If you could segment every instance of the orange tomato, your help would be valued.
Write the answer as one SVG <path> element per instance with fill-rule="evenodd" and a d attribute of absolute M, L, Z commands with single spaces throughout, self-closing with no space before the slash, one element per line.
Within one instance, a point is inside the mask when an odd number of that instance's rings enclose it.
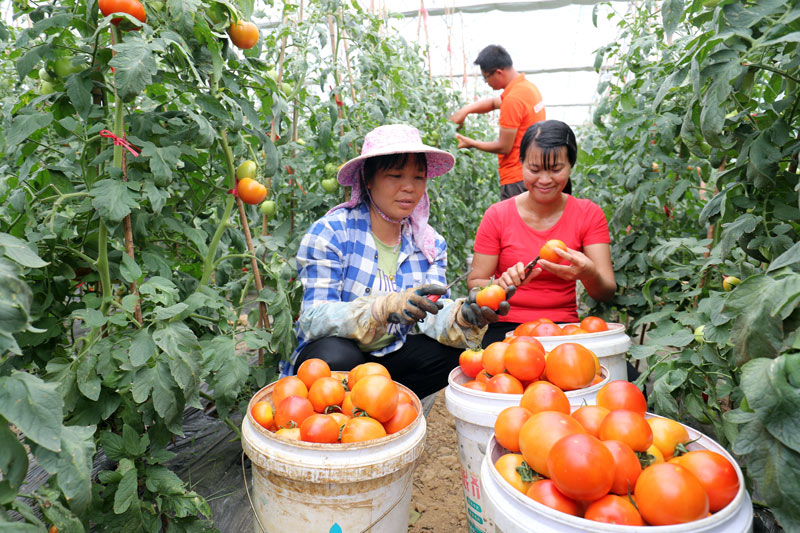
<path fill-rule="evenodd" d="M 362 410 L 370 416 L 380 422 L 386 422 L 392 418 L 399 402 L 397 385 L 390 379 L 382 375 L 369 375 L 358 380 L 352 389 L 350 397 L 354 407 Z"/>
<path fill-rule="evenodd" d="M 335 419 L 325 414 L 314 414 L 305 419 L 300 426 L 301 441 L 321 443 L 334 443 L 338 441 L 339 435 L 339 426 Z"/>
<path fill-rule="evenodd" d="M 295 427 L 291 428 L 281 428 L 276 431 L 274 435 L 292 440 L 297 440 L 297 441 L 301 440 L 300 431 L 300 427 Z"/>
<path fill-rule="evenodd" d="M 308 397 L 316 413 L 326 413 L 329 407 L 340 407 L 345 397 L 345 390 L 342 382 L 332 377 L 321 377 L 314 381 L 309 390 Z"/>
<path fill-rule="evenodd" d="M 642 414 L 637 412 L 623 409 L 619 409 L 610 412 L 603 420 L 599 429 L 599 438 L 602 440 L 619 440 L 629 445 L 635 451 L 645 452 L 653 443 L 653 434 L 649 425 Z"/>
<path fill-rule="evenodd" d="M 263 427 L 269 429 L 273 422 L 273 410 L 271 405 L 265 401 L 260 401 L 255 404 L 251 410 L 251 415 L 256 422 Z"/>
<path fill-rule="evenodd" d="M 237 193 L 243 202 L 251 205 L 260 204 L 267 197 L 267 190 L 265 186 L 252 178 L 244 178 L 237 183 Z"/>
<path fill-rule="evenodd" d="M 498 415 L 494 425 L 494 431 L 497 442 L 506 449 L 517 454 L 520 450 L 519 445 L 519 434 L 522 426 L 533 414 L 526 408 L 519 406 L 513 406 L 504 409 Z"/>
<path fill-rule="evenodd" d="M 606 331 L 609 329 L 607 323 L 601 318 L 592 316 L 588 316 L 581 320 L 580 324 L 580 328 L 587 332 L 592 333 Z"/>
<path fill-rule="evenodd" d="M 350 417 L 349 417 L 342 413 L 338 412 L 333 412 L 328 415 L 335 420 L 338 426 L 340 431 L 344 426 Z M 338 434 L 337 437 L 338 439 Z"/>
<path fill-rule="evenodd" d="M 561 327 L 562 336 L 563 335 L 569 335 L 574 333 L 572 332 L 576 330 L 580 330 L 579 326 L 574 324 L 567 324 Z"/>
<path fill-rule="evenodd" d="M 392 379 L 387 369 L 381 364 L 373 362 L 369 362 L 358 365 L 349 371 L 347 382 L 348 388 L 352 390 L 355 384 L 362 378 L 368 375 L 382 375 L 390 379 Z"/>
<path fill-rule="evenodd" d="M 303 398 L 296 396 L 289 396 L 280 402 L 275 411 L 274 417 L 275 423 L 278 428 L 286 428 L 299 427 L 305 419 L 314 414 L 313 406 L 307 398 Z"/>
<path fill-rule="evenodd" d="M 629 498 L 610 494 L 592 502 L 586 510 L 584 516 L 585 519 L 599 522 L 621 525 L 643 526 L 644 523 L 640 514 Z"/>
<path fill-rule="evenodd" d="M 413 400 L 410 394 L 405 389 L 398 387 L 398 405 L 404 403 L 413 405 Z"/>
<path fill-rule="evenodd" d="M 536 501 L 553 509 L 575 516 L 581 516 L 579 503 L 566 496 L 558 490 L 552 480 L 544 479 L 532 483 L 527 492 L 527 496 Z"/>
<path fill-rule="evenodd" d="M 348 420 L 341 432 L 341 442 L 345 443 L 360 442 L 377 439 L 386 436 L 386 430 L 380 422 L 372 418 L 360 416 Z"/>
<path fill-rule="evenodd" d="M 614 474 L 614 480 L 610 492 L 623 496 L 633 492 L 637 480 L 642 471 L 642 467 L 636 454 L 631 447 L 622 441 L 614 440 L 605 440 L 603 443 L 611 453 L 614 458 L 615 463 Z"/>
<path fill-rule="evenodd" d="M 537 472 L 547 477 L 550 475 L 547 465 L 548 454 L 555 443 L 565 436 L 585 432 L 582 426 L 570 416 L 561 412 L 549 411 L 543 411 L 534 414 L 525 422 L 520 430 L 519 444 L 521 452 L 527 464 Z"/>
<path fill-rule="evenodd" d="M 476 294 L 475 299 L 476 303 L 481 307 L 485 306 L 495 311 L 499 309 L 500 304 L 506 299 L 506 294 L 504 289 L 498 285 L 492 284 L 482 289 Z"/>
<path fill-rule="evenodd" d="M 416 420 L 418 413 L 414 406 L 408 403 L 400 403 L 397 407 L 393 416 L 387 421 L 383 423 L 385 429 L 387 434 L 393 434 L 402 430 Z"/>
<path fill-rule="evenodd" d="M 614 458 L 609 450 L 600 440 L 585 433 L 567 435 L 554 443 L 548 455 L 547 462 L 547 467 L 550 477 L 557 487 L 565 496 L 577 500 L 595 500 L 607 494 L 614 483 Z"/>
<path fill-rule="evenodd" d="M 475 350 L 469 349 L 462 352 L 459 357 L 459 365 L 462 371 L 467 377 L 474 378 L 483 368 L 482 360 L 483 350 Z"/>
<path fill-rule="evenodd" d="M 522 454 L 513 453 L 509 453 L 498 458 L 494 465 L 500 475 L 513 487 L 524 494 L 527 492 L 532 482 L 523 481 L 518 469 L 523 464 L 524 460 Z"/>
<path fill-rule="evenodd" d="M 98 0 L 98 6 L 103 16 L 107 16 L 113 13 L 124 13 L 128 14 L 142 22 L 146 22 L 146 14 L 144 6 L 137 0 Z M 121 18 L 116 18 L 111 21 L 114 25 L 120 24 Z"/>
<path fill-rule="evenodd" d="M 565 261 L 555 251 L 556 248 L 560 249 L 566 252 L 567 248 L 563 241 L 556 239 L 550 239 L 541 248 L 539 254 L 540 258 L 557 264 Z"/>
<path fill-rule="evenodd" d="M 551 383 L 546 381 L 537 381 L 528 385 L 520 402 L 520 406 L 525 408 L 532 413 L 544 411 L 557 411 L 569 415 L 571 410 L 568 398 L 563 391 Z"/>
<path fill-rule="evenodd" d="M 488 382 L 491 377 L 491 375 L 484 369 L 476 376 L 475 380 L 479 382 L 484 384 L 488 383 Z"/>
<path fill-rule="evenodd" d="M 532 336 L 533 334 L 532 332 L 536 325 L 538 325 L 541 321 L 541 319 L 537 319 L 537 320 L 525 322 L 516 327 L 513 333 L 514 336 Z"/>
<path fill-rule="evenodd" d="M 600 424 L 607 414 L 609 414 L 609 410 L 603 407 L 592 405 L 583 405 L 572 413 L 572 417 L 579 421 L 586 431 L 593 436 L 598 437 Z"/>
<path fill-rule="evenodd" d="M 486 384 L 486 392 L 509 394 L 522 394 L 524 390 L 520 381 L 512 375 L 505 373 L 501 373 L 493 376 Z"/>
<path fill-rule="evenodd" d="M 304 361 L 298 368 L 296 374 L 299 379 L 310 389 L 313 383 L 318 379 L 324 377 L 331 377 L 331 370 L 327 362 L 318 358 L 312 358 Z"/>
<path fill-rule="evenodd" d="M 471 380 L 463 384 L 464 387 L 474 390 L 481 391 L 486 392 L 486 384 L 487 383 L 475 380 Z"/>
<path fill-rule="evenodd" d="M 739 482 L 738 475 L 733 465 L 721 454 L 708 450 L 694 450 L 683 455 L 672 459 L 668 462 L 677 464 L 692 472 L 708 493 L 710 511 L 715 512 L 727 506 L 735 497 L 739 489 Z"/>
<path fill-rule="evenodd" d="M 591 351 L 580 344 L 572 343 L 564 343 L 555 347 L 548 355 L 546 363 L 546 372 L 548 380 L 563 390 L 574 390 L 589 386 L 596 373 L 595 358 Z"/>
<path fill-rule="evenodd" d="M 653 443 L 661 452 L 665 460 L 669 459 L 673 456 L 676 446 L 681 443 L 689 442 L 690 438 L 688 432 L 684 426 L 675 420 L 659 417 L 653 417 L 646 419 L 653 433 Z"/>
<path fill-rule="evenodd" d="M 296 376 L 287 376 L 277 381 L 273 387 L 272 394 L 272 403 L 277 407 L 287 396 L 296 396 L 304 398 L 308 396 L 308 390 L 305 384 Z"/>
<path fill-rule="evenodd" d="M 531 335 L 539 337 L 546 336 L 558 336 L 562 335 L 561 329 L 558 325 L 548 322 L 542 321 L 532 328 Z"/>
<path fill-rule="evenodd" d="M 249 21 L 240 21 L 242 20 L 232 23 L 228 30 L 228 33 L 234 45 L 241 49 L 250 49 L 258 42 L 259 36 L 259 32 L 257 26 L 253 23 Z"/>
<path fill-rule="evenodd" d="M 608 383 L 597 392 L 596 404 L 612 411 L 618 409 L 626 409 L 635 411 L 644 415 L 647 408 L 647 402 L 642 392 L 632 383 L 622 380 L 616 380 Z"/>
<path fill-rule="evenodd" d="M 520 380 L 527 381 L 538 379 L 545 367 L 544 349 L 540 342 L 535 343 L 522 341 L 511 343 L 503 353 L 503 360 L 506 371 L 513 376 Z"/>
<path fill-rule="evenodd" d="M 636 503 L 642 518 L 651 525 L 667 525 L 691 522 L 706 517 L 709 510 L 709 501 L 705 490 L 697 477 L 687 469 L 679 465 L 671 463 L 656 463 L 644 469 L 638 479 L 634 491 Z"/>
<path fill-rule="evenodd" d="M 483 366 L 487 373 L 491 376 L 505 372 L 505 366 L 504 355 L 506 351 L 510 346 L 508 343 L 499 342 L 495 342 L 490 344 L 483 350 L 482 361 Z"/>
<path fill-rule="evenodd" d="M 351 395 L 351 391 L 346 391 L 344 399 L 341 406 L 341 411 L 345 416 L 350 417 L 354 416 L 354 407 L 352 403 Z"/>

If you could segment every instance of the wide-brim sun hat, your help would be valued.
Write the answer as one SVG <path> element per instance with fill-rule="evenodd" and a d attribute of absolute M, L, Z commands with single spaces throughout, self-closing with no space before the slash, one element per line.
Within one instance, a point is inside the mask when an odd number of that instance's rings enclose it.
<path fill-rule="evenodd" d="M 360 155 L 350 160 L 339 169 L 337 176 L 339 184 L 346 186 L 353 186 L 359 179 L 365 160 L 371 157 L 394 154 L 407 153 L 425 153 L 427 164 L 427 178 L 432 178 L 444 174 L 453 168 L 455 161 L 454 156 L 448 152 L 423 143 L 419 131 L 415 127 L 402 124 L 393 124 L 378 127 L 366 134 Z"/>

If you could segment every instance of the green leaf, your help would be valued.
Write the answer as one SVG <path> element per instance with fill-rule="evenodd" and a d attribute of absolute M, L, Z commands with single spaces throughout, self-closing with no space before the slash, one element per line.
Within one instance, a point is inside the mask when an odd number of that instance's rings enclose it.
<path fill-rule="evenodd" d="M 37 131 L 50 125 L 53 120 L 53 114 L 42 112 L 17 115 L 11 123 L 10 127 L 5 131 L 5 146 L 8 147 L 23 143 L 23 141 Z"/>
<path fill-rule="evenodd" d="M 210 341 L 203 343 L 203 354 L 212 373 L 207 380 L 210 388 L 214 391 L 215 402 L 221 416 L 227 416 L 234 405 L 237 398 L 249 375 L 249 370 L 247 354 L 236 354 L 236 340 L 227 336 L 219 336 Z"/>
<path fill-rule="evenodd" d="M 111 222 L 119 222 L 133 210 L 138 206 L 129 189 L 125 183 L 121 181 L 113 179 L 104 179 L 95 183 L 90 192 L 90 196 L 93 198 L 92 205 L 99 213 L 104 220 Z"/>
<path fill-rule="evenodd" d="M 800 409 L 800 390 L 789 383 L 788 376 L 785 366 L 788 357 L 800 359 L 800 355 L 794 354 L 790 356 L 781 356 L 775 359 L 753 359 L 743 366 L 742 371 L 741 386 L 751 408 L 756 412 L 769 433 L 783 444 L 796 452 L 800 453 L 800 427 L 797 423 L 796 417 Z"/>
<path fill-rule="evenodd" d="M 152 339 L 151 335 L 147 329 L 142 329 L 135 334 L 130 347 L 129 355 L 131 365 L 138 367 L 146 364 L 154 354 L 156 346 Z"/>
<path fill-rule="evenodd" d="M 154 311 L 154 317 L 158 320 L 168 320 L 180 314 L 188 307 L 186 303 L 181 302 L 165 308 L 160 306 L 156 307 Z"/>
<path fill-rule="evenodd" d="M 92 91 L 92 81 L 89 77 L 85 78 L 77 75 L 70 75 L 65 83 L 67 95 L 81 118 L 87 119 L 91 110 L 92 104 L 91 89 Z"/>
<path fill-rule="evenodd" d="M 684 7 L 683 4 L 683 0 L 664 0 L 662 3 L 662 22 L 664 27 L 665 35 L 670 36 L 676 29 L 681 19 Z"/>
<path fill-rule="evenodd" d="M 105 431 L 100 433 L 98 441 L 107 457 L 113 460 L 118 461 L 126 457 L 123 441 L 121 436 L 111 432 L 112 431 Z"/>
<path fill-rule="evenodd" d="M 5 418 L 0 417 L 0 471 L 2 475 L 0 482 L 0 505 L 6 505 L 14 500 L 23 483 L 28 470 L 29 461 L 25 448 L 19 441 L 17 436 L 10 428 Z"/>
<path fill-rule="evenodd" d="M 168 189 L 158 188 L 152 180 L 146 180 L 143 187 L 143 191 L 146 197 L 150 202 L 153 212 L 158 215 L 161 211 L 169 198 L 170 195 Z"/>
<path fill-rule="evenodd" d="M 57 489 L 44 485 L 40 485 L 34 494 L 39 510 L 41 510 L 46 520 L 56 526 L 60 531 L 73 533 L 83 533 L 86 531 L 82 523 L 78 517 L 61 503 L 61 495 Z"/>
<path fill-rule="evenodd" d="M 140 438 L 137 431 L 126 423 L 123 427 L 122 436 L 122 441 L 125 453 L 129 457 L 140 457 L 146 452 L 149 444 L 149 438 L 146 433 Z"/>
<path fill-rule="evenodd" d="M 115 493 L 114 498 L 114 504 L 113 509 L 115 514 L 121 514 L 128 510 L 134 504 L 138 505 L 138 478 L 136 468 L 131 468 L 124 473 Z"/>
<path fill-rule="evenodd" d="M 183 481 L 173 472 L 166 467 L 162 466 L 155 466 L 146 468 L 145 477 L 146 488 L 153 492 L 164 495 L 179 495 L 184 493 L 185 489 Z"/>
<path fill-rule="evenodd" d="M 77 370 L 77 384 L 80 391 L 84 396 L 93 401 L 97 401 L 101 391 L 101 380 L 95 369 L 97 362 L 97 355 L 93 353 L 88 353 L 80 363 Z"/>
<path fill-rule="evenodd" d="M 733 248 L 737 246 L 738 240 L 742 235 L 752 233 L 755 229 L 757 224 L 761 221 L 761 217 L 757 217 L 749 213 L 745 213 L 738 217 L 735 221 L 726 224 L 722 224 L 723 230 L 720 236 L 720 240 L 718 244 L 720 257 L 727 258 Z"/>
<path fill-rule="evenodd" d="M 36 376 L 23 372 L 15 372 L 8 376 L 0 376 L 0 414 L 17 427 L 27 438 L 45 448 L 56 452 L 61 450 L 62 414 L 63 403 L 55 383 L 46 383 Z"/>
<path fill-rule="evenodd" d="M 184 396 L 188 397 L 195 393 L 200 385 L 202 358 L 197 341 L 192 331 L 182 322 L 170 323 L 170 324 L 154 333 L 153 339 L 168 357 L 168 364 L 175 381 L 184 392 Z"/>
<path fill-rule="evenodd" d="M 155 179 L 171 179 L 173 175 L 173 170 L 178 167 L 181 154 L 181 149 L 177 146 L 169 146 L 161 148 L 150 142 L 145 141 L 142 147 L 142 155 L 148 157 L 151 170 Z"/>
<path fill-rule="evenodd" d="M 80 514 L 87 510 L 92 500 L 91 479 L 92 463 L 95 452 L 94 437 L 96 426 L 64 426 L 61 436 L 61 451 L 57 453 L 44 449 L 38 449 L 36 456 L 38 462 L 51 474 L 57 474 L 58 485 L 64 494 L 71 508 Z"/>
<path fill-rule="evenodd" d="M 728 315 L 737 316 L 732 329 L 732 340 L 734 344 L 734 354 L 738 365 L 752 359 L 762 357 L 774 358 L 778 354 L 783 342 L 782 321 L 771 315 L 772 303 L 781 298 L 781 288 L 774 280 L 762 275 L 747 278 L 729 294 L 722 310 Z"/>
<path fill-rule="evenodd" d="M 123 253 L 120 268 L 120 274 L 123 276 L 124 280 L 130 283 L 137 282 L 142 275 L 141 269 L 134 260 L 127 253 Z"/>
<path fill-rule="evenodd" d="M 32 268 L 41 268 L 51 263 L 42 260 L 36 252 L 31 249 L 27 243 L 9 234 L 0 232 L 0 248 L 5 256 L 25 267 Z"/>
<path fill-rule="evenodd" d="M 152 78 L 157 72 L 156 58 L 151 44 L 134 36 L 135 32 L 127 32 L 126 40 L 113 46 L 116 55 L 108 64 L 115 68 L 115 79 L 118 93 L 123 101 L 128 101 L 132 99 L 152 83 Z"/>

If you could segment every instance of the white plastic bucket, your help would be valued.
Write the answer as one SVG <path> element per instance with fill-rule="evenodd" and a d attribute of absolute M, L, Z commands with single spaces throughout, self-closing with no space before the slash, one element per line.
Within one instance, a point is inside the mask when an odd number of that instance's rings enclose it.
<path fill-rule="evenodd" d="M 631 344 L 631 340 L 625 331 L 624 325 L 619 323 L 607 323 L 610 330 L 601 332 L 572 335 L 554 336 L 540 336 L 534 337 L 541 342 L 547 352 L 551 351 L 557 345 L 570 342 L 580 344 L 593 351 L 600 361 L 601 365 L 608 369 L 611 380 L 628 380 L 625 355 Z M 560 328 L 568 323 L 559 323 Z M 506 336 L 513 335 L 510 331 Z"/>
<path fill-rule="evenodd" d="M 494 466 L 495 461 L 506 452 L 492 436 L 487 444 L 487 452 L 481 467 L 481 481 L 485 498 L 487 514 L 493 519 L 498 533 L 551 533 L 584 532 L 646 533 L 751 533 L 753 526 L 753 509 L 741 470 L 731 455 L 720 445 L 708 437 L 688 426 L 684 426 L 689 433 L 690 439 L 699 439 L 687 446 L 690 450 L 705 449 L 722 454 L 734 465 L 739 479 L 739 492 L 728 506 L 704 519 L 684 524 L 664 526 L 623 526 L 592 521 L 562 513 L 533 500 L 515 489 L 504 480 Z M 648 418 L 657 416 L 647 413 Z"/>
<path fill-rule="evenodd" d="M 457 366 L 449 375 L 449 384 L 445 391 L 446 408 L 455 419 L 461 468 L 461 477 L 467 513 L 469 531 L 488 533 L 496 530 L 484 510 L 484 501 L 480 486 L 481 467 L 486 451 L 486 444 L 494 432 L 494 424 L 499 413 L 506 408 L 519 405 L 522 395 L 518 394 L 500 394 L 473 390 L 462 385 L 470 380 Z M 577 408 L 585 403 L 594 404 L 597 393 L 609 380 L 607 369 L 602 368 L 604 380 L 593 386 L 565 393 L 571 405 Z"/>
<path fill-rule="evenodd" d="M 256 533 L 285 533 L 291 531 L 327 533 L 331 532 L 358 533 L 372 526 L 371 532 L 402 533 L 407 531 L 413 473 L 424 448 L 426 426 L 419 399 L 408 388 L 398 385 L 409 393 L 419 414 L 414 422 L 399 432 L 373 441 L 342 444 L 323 444 L 294 441 L 278 437 L 255 422 L 250 415 L 252 404 L 262 400 L 271 400 L 272 383 L 254 395 L 248 406 L 248 414 L 242 422 L 242 437 L 243 449 L 252 462 L 253 491 L 252 496 Z"/>

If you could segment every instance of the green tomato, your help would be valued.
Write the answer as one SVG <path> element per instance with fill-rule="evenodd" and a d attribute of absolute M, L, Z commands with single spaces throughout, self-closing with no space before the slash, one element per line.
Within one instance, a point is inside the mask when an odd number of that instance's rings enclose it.
<path fill-rule="evenodd" d="M 245 178 L 254 178 L 256 174 L 257 168 L 256 163 L 251 160 L 246 160 L 239 165 L 236 170 L 236 179 L 241 180 Z"/>
<path fill-rule="evenodd" d="M 280 84 L 281 92 L 285 95 L 289 95 L 293 92 L 293 88 L 289 83 L 283 82 Z"/>
<path fill-rule="evenodd" d="M 327 163 L 324 168 L 325 174 L 330 176 L 331 175 L 336 175 L 338 171 L 337 165 L 333 163 Z"/>
<path fill-rule="evenodd" d="M 306 144 L 304 140 L 301 138 L 299 138 L 295 141 L 300 145 L 304 145 Z"/>
<path fill-rule="evenodd" d="M 56 91 L 55 87 L 53 83 L 48 81 L 41 81 L 39 93 L 42 95 L 47 95 L 52 94 Z"/>
<path fill-rule="evenodd" d="M 272 69 L 271 69 L 266 72 L 266 76 L 273 80 L 273 81 L 277 83 L 278 78 L 278 74 L 276 70 Z"/>
<path fill-rule="evenodd" d="M 74 72 L 74 66 L 71 57 L 63 57 L 56 60 L 54 66 L 54 71 L 56 75 L 60 78 L 64 78 L 70 74 Z"/>
<path fill-rule="evenodd" d="M 271 200 L 266 200 L 260 204 L 260 212 L 264 215 L 269 217 L 273 216 L 276 212 L 276 205 L 275 201 Z"/>
<path fill-rule="evenodd" d="M 44 67 L 39 69 L 38 73 L 39 75 L 39 79 L 43 81 L 44 82 L 50 82 L 54 81 L 54 79 Z"/>
<path fill-rule="evenodd" d="M 694 331 L 694 338 L 697 343 L 702 344 L 705 342 L 704 335 L 704 325 L 699 325 Z"/>
<path fill-rule="evenodd" d="M 741 281 L 738 277 L 732 276 L 725 276 L 723 279 L 723 289 L 728 292 L 732 290 L 734 287 L 740 285 Z"/>
<path fill-rule="evenodd" d="M 338 188 L 338 181 L 334 178 L 327 178 L 322 180 L 321 181 L 321 185 L 324 191 L 330 193 L 335 192 Z"/>

